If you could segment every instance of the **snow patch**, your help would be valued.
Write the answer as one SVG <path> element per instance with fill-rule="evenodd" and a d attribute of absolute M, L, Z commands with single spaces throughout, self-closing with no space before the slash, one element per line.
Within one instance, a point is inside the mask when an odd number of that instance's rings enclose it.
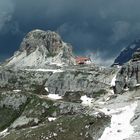
<path fill-rule="evenodd" d="M 47 97 L 53 100 L 58 100 L 63 98 L 57 94 L 50 94 L 48 95 L 47 96 Z"/>
<path fill-rule="evenodd" d="M 133 126 L 131 126 L 130 122 L 132 117 L 134 116 L 136 107 L 137 107 L 137 102 L 134 103 L 128 106 L 114 110 L 112 109 L 113 110 L 109 110 L 105 108 L 104 108 L 100 111 L 104 112 L 107 115 L 112 115 L 111 122 L 111 123 L 110 127 L 107 127 L 104 132 L 100 139 L 98 140 L 123 140 L 130 137 L 134 132 L 134 130 Z"/>
<path fill-rule="evenodd" d="M 49 91 L 48 87 L 45 87 L 45 89 L 48 93 Z"/>
<path fill-rule="evenodd" d="M 96 113 L 92 113 L 97 116 L 99 113 L 100 112 L 94 112 Z"/>
<path fill-rule="evenodd" d="M 115 86 L 115 84 L 117 73 L 113 78 L 111 82 L 111 87 Z"/>
<path fill-rule="evenodd" d="M 0 136 L 4 136 L 3 137 L 9 134 L 8 132 L 8 128 L 6 129 L 1 132 L 0 131 Z"/>
<path fill-rule="evenodd" d="M 53 137 L 54 135 L 56 138 L 57 134 L 58 133 L 53 133 Z"/>
<path fill-rule="evenodd" d="M 90 61 L 86 61 L 85 64 L 92 64 L 92 62 Z"/>
<path fill-rule="evenodd" d="M 57 118 L 49 117 L 48 120 L 50 122 L 57 120 L 55 119 Z"/>
<path fill-rule="evenodd" d="M 54 65 L 61 67 L 65 64 L 63 63 L 57 63 L 53 62 L 49 64 Z"/>
<path fill-rule="evenodd" d="M 82 95 L 80 99 L 82 100 L 82 104 L 85 105 L 90 106 L 92 102 L 92 98 L 90 98 L 85 95 L 83 97 Z"/>
<path fill-rule="evenodd" d="M 107 102 L 104 102 L 100 101 L 100 102 L 97 103 L 103 105 Z"/>
<path fill-rule="evenodd" d="M 107 90 L 109 94 L 113 95 L 112 94 L 114 95 L 114 90 L 112 89 L 108 89 L 110 90 Z"/>
<path fill-rule="evenodd" d="M 16 89 L 18 90 L 14 90 L 12 91 L 17 93 L 22 91 L 20 90 Z"/>
<path fill-rule="evenodd" d="M 139 87 L 140 85 L 140 84 L 136 84 L 136 87 Z"/>
<path fill-rule="evenodd" d="M 45 72 L 49 72 L 58 73 L 65 72 L 63 70 L 59 69 L 24 69 L 27 71 L 32 71 Z"/>
<path fill-rule="evenodd" d="M 128 89 L 130 88 L 127 88 L 123 89 L 125 92 L 130 90 Z"/>
<path fill-rule="evenodd" d="M 35 129 L 39 127 L 40 126 L 34 126 L 30 128 Z"/>

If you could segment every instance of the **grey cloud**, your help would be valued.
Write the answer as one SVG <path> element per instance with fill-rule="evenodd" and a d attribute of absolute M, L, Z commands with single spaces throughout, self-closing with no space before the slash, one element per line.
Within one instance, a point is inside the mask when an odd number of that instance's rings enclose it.
<path fill-rule="evenodd" d="M 6 23 L 11 21 L 14 10 L 14 4 L 9 0 L 1 0 L 0 3 L 0 30 L 2 30 L 2 29 L 5 25 Z"/>
<path fill-rule="evenodd" d="M 130 33 L 130 29 L 132 28 L 130 23 L 123 21 L 117 21 L 116 23 L 115 21 L 113 28 L 112 27 L 113 34 L 110 39 L 110 41 L 114 44 L 117 42 L 122 40 L 128 37 Z"/>
<path fill-rule="evenodd" d="M 87 55 L 88 50 L 90 52 L 101 54 L 97 56 L 101 60 L 105 60 L 108 62 L 114 58 L 119 52 L 122 48 L 128 44 L 134 39 L 140 35 L 140 11 L 139 13 L 140 1 L 138 0 L 115 0 L 117 1 L 110 0 L 104 1 L 106 0 L 38 0 L 0 0 L 0 33 L 3 38 L 6 37 L 0 43 L 3 43 L 3 46 L 7 46 L 7 49 L 0 48 L 0 51 L 4 50 L 5 53 L 9 49 L 11 49 L 11 52 L 16 50 L 18 47 L 20 42 L 25 34 L 29 31 L 35 28 L 46 30 L 55 30 L 61 34 L 65 41 L 69 42 L 73 45 L 75 53 L 80 55 Z M 14 48 L 12 49 L 3 41 L 10 40 L 10 37 L 17 38 L 10 44 Z M 1 14 L 1 11 L 5 11 L 5 14 Z M 2 5 L 5 3 L 5 6 Z"/>

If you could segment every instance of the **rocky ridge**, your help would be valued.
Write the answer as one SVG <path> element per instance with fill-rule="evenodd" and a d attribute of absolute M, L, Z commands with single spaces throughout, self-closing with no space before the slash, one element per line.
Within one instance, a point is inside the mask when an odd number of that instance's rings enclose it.
<path fill-rule="evenodd" d="M 139 38 L 135 40 L 129 45 L 127 46 L 129 47 L 124 48 L 121 52 L 117 57 L 114 62 L 114 64 L 122 65 L 132 59 L 133 54 L 137 51 L 136 50 L 140 48 L 140 39 Z"/>
<path fill-rule="evenodd" d="M 21 140 L 72 140 L 106 140 L 110 139 L 117 140 L 139 140 L 140 129 L 140 113 L 139 108 L 140 104 L 139 99 L 140 99 L 139 76 L 139 50 L 134 54 L 132 60 L 120 68 L 106 68 L 97 66 L 93 64 L 85 65 L 74 65 L 73 56 L 71 51 L 64 51 L 65 46 L 63 46 L 60 37 L 55 33 L 45 32 L 36 30 L 29 33 L 22 42 L 19 51 L 0 68 L 0 137 L 1 140 L 10 140 L 14 139 Z M 42 57 L 37 61 L 32 61 L 34 57 L 34 52 L 37 57 Z M 65 52 L 66 57 L 61 57 L 59 52 Z M 56 61 L 55 57 L 59 55 L 60 61 Z M 56 37 L 58 41 L 51 41 Z M 36 55 L 37 50 L 42 53 Z M 23 52 L 25 52 L 25 56 L 22 58 Z M 30 63 L 26 62 L 31 59 Z M 46 42 L 50 42 L 49 43 L 45 45 Z M 50 61 L 50 54 L 52 54 Z M 41 51 L 43 45 L 43 51 Z M 20 59 L 14 59 L 18 57 Z M 63 63 L 65 65 L 59 65 Z"/>
<path fill-rule="evenodd" d="M 140 49 L 137 49 L 137 50 L 133 55 L 132 59 L 129 62 L 122 66 L 122 67 L 117 76 L 116 81 L 116 93 L 120 93 L 124 90 L 136 88 L 136 87 L 140 86 Z"/>

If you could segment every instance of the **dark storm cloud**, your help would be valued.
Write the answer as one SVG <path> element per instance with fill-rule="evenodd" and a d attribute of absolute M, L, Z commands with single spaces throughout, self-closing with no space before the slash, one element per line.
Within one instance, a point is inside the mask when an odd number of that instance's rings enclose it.
<path fill-rule="evenodd" d="M 1 0 L 0 3 L 0 31 L 4 26 L 5 24 L 11 20 L 14 9 L 14 7 L 10 0 Z"/>
<path fill-rule="evenodd" d="M 111 59 L 118 54 L 120 50 L 134 39 L 140 35 L 140 9 L 139 11 L 140 4 L 140 0 L 106 0 L 108 1 L 102 0 L 38 0 L 1 0 L 0 3 L 0 53 L 6 56 L 9 55 L 19 47 L 20 42 L 25 34 L 29 31 L 36 28 L 47 30 L 54 30 L 60 33 L 64 39 L 64 40 L 69 42 L 73 45 L 75 53 L 82 54 L 89 54 L 96 58 L 101 57 L 100 61 L 103 59 Z"/>

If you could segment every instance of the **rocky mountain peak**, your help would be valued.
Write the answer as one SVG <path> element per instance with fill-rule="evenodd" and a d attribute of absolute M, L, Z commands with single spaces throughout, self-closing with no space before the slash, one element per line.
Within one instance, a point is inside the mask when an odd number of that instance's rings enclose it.
<path fill-rule="evenodd" d="M 127 62 L 133 58 L 133 55 L 137 50 L 138 49 L 140 48 L 140 38 L 135 39 L 134 41 L 121 51 L 121 52 L 117 57 L 114 62 L 114 64 L 117 64 L 122 65 Z"/>
<path fill-rule="evenodd" d="M 56 33 L 52 31 L 46 31 L 38 30 L 34 30 L 30 32 L 25 36 L 26 37 L 22 40 L 24 41 L 22 42 L 20 47 L 20 51 L 22 51 L 26 50 L 28 54 L 29 54 L 35 50 L 35 49 L 39 47 L 40 49 L 42 46 L 45 47 L 48 51 L 49 53 L 53 54 L 57 54 L 59 51 L 63 46 L 62 42 L 63 42 L 60 36 Z"/>
<path fill-rule="evenodd" d="M 20 68 L 27 67 L 38 67 L 43 66 L 47 64 L 57 63 L 62 64 L 74 64 L 75 62 L 75 60 L 72 53 L 72 46 L 64 42 L 63 41 L 60 36 L 60 35 L 55 32 L 51 31 L 33 30 L 27 34 L 21 43 L 20 48 L 14 55 L 13 57 L 8 60 L 6 66 L 12 66 Z"/>

